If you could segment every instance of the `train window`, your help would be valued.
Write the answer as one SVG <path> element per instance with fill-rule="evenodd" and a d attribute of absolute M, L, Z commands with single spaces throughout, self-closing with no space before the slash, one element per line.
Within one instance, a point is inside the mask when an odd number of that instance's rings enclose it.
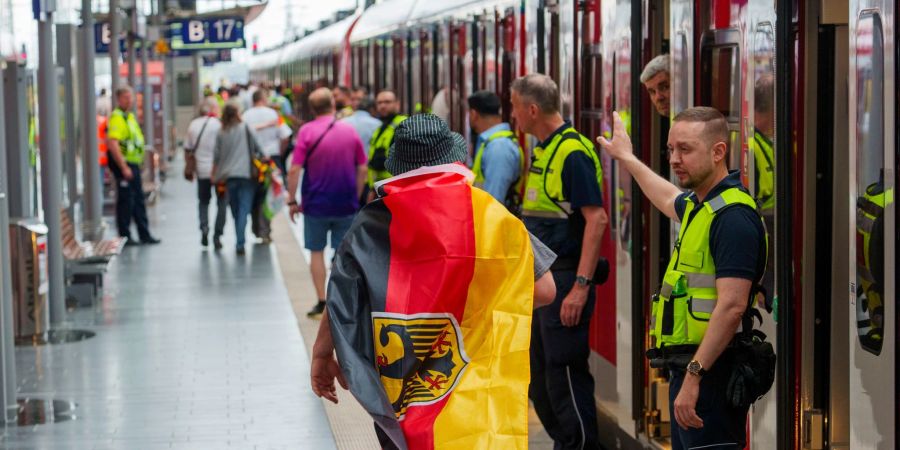
<path fill-rule="evenodd" d="M 673 65 L 673 76 L 671 94 L 671 116 L 676 115 L 691 105 L 689 87 L 690 73 L 689 71 L 691 63 L 690 50 L 685 32 L 679 31 L 674 41 L 674 48 L 672 53 Z"/>
<path fill-rule="evenodd" d="M 856 30 L 855 44 L 856 50 L 856 159 L 857 163 L 856 184 L 857 191 L 856 208 L 856 321 L 859 341 L 863 349 L 876 355 L 881 354 L 885 323 L 884 280 L 885 252 L 884 211 L 891 198 L 890 190 L 886 193 L 884 175 L 885 145 L 884 35 L 880 18 L 874 11 L 861 14 Z"/>
<path fill-rule="evenodd" d="M 739 30 L 729 29 L 708 31 L 701 37 L 701 73 L 703 78 L 700 84 L 701 105 L 715 107 L 727 118 L 730 134 L 729 151 L 729 167 L 738 167 L 740 160 L 740 114 L 741 101 L 740 92 L 740 58 L 738 45 L 740 34 Z"/>

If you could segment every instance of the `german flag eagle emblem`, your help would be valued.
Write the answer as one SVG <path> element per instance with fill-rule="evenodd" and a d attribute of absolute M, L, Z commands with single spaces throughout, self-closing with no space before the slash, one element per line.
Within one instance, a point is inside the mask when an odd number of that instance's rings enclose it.
<path fill-rule="evenodd" d="M 393 313 L 373 313 L 373 325 L 376 365 L 389 400 L 398 419 L 402 419 L 409 406 L 432 404 L 446 397 L 457 384 L 469 360 L 464 350 L 458 323 L 452 315 L 443 313 L 406 315 Z"/>

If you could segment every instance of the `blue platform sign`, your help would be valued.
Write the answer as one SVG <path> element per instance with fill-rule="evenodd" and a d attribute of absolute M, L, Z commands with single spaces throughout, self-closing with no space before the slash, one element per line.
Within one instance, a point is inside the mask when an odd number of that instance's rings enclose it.
<path fill-rule="evenodd" d="M 111 28 L 109 22 L 99 22 L 94 24 L 95 49 L 95 53 L 100 54 L 105 54 L 109 53 L 110 45 L 112 41 L 111 36 Z M 126 49 L 125 34 L 126 33 L 122 32 L 119 39 L 119 44 L 120 52 L 124 53 Z"/>
<path fill-rule="evenodd" d="M 170 46 L 173 51 L 185 50 L 192 51 L 217 50 L 239 48 L 244 48 L 246 44 L 244 37 L 244 22 L 242 17 L 204 17 L 200 18 L 177 19 L 168 22 L 169 28 Z"/>

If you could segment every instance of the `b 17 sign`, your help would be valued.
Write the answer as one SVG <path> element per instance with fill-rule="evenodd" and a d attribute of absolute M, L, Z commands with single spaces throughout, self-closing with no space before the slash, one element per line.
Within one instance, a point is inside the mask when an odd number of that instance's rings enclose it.
<path fill-rule="evenodd" d="M 244 20 L 239 17 L 204 17 L 200 18 L 177 19 L 169 22 L 170 44 L 172 51 L 184 50 L 195 51 L 245 48 L 244 29 Z"/>

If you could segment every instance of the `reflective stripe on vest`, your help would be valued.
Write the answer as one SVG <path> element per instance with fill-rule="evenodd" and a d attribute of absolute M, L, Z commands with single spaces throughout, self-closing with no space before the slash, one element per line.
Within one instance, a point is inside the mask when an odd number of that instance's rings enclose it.
<path fill-rule="evenodd" d="M 570 203 L 564 198 L 563 191 L 562 174 L 565 162 L 568 156 L 575 152 L 583 152 L 591 158 L 594 163 L 598 185 L 602 191 L 603 181 L 602 167 L 598 156 L 590 140 L 576 132 L 573 127 L 569 126 L 554 137 L 546 148 L 536 147 L 534 151 L 533 161 L 528 175 L 523 203 L 523 216 L 532 217 L 555 218 L 567 218 L 573 212 Z"/>
<path fill-rule="evenodd" d="M 680 228 L 678 238 L 660 289 L 651 306 L 651 334 L 655 339 L 655 347 L 679 345 L 699 345 L 705 334 L 710 316 L 715 308 L 718 296 L 716 285 L 716 270 L 709 243 L 710 227 L 717 214 L 730 205 L 745 205 L 756 210 L 756 202 L 751 196 L 737 187 L 733 187 L 698 206 L 692 201 L 694 193 L 685 198 L 684 222 Z"/>
<path fill-rule="evenodd" d="M 750 140 L 750 146 L 753 152 L 756 172 L 756 192 L 755 194 L 761 210 L 766 211 L 773 210 L 775 205 L 774 188 L 774 150 L 767 138 L 756 130 L 753 139 Z"/>
<path fill-rule="evenodd" d="M 128 112 L 127 117 L 121 109 L 117 108 L 113 110 L 110 121 L 118 118 L 125 122 L 128 133 L 128 137 L 120 142 L 121 149 L 123 156 L 127 163 L 135 164 L 139 165 L 143 163 L 144 157 L 144 138 L 139 125 L 133 113 Z"/>
<path fill-rule="evenodd" d="M 408 117 L 403 115 L 398 115 L 388 124 L 383 124 L 371 139 L 370 144 L 368 157 L 371 162 L 377 154 L 387 157 L 395 134 L 396 127 Z M 376 182 L 389 178 L 392 176 L 387 170 L 377 170 L 370 168 L 368 170 L 368 184 L 371 190 Z"/>

